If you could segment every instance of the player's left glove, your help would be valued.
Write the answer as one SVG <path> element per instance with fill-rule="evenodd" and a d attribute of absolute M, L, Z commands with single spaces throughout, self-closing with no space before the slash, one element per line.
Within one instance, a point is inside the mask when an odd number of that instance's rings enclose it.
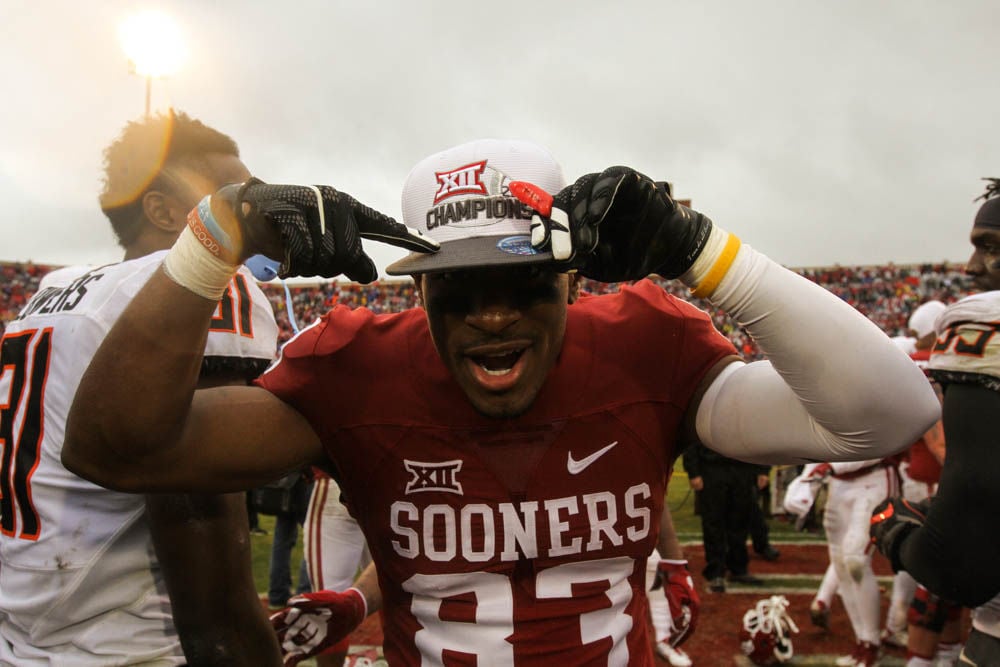
<path fill-rule="evenodd" d="M 244 183 L 224 186 L 213 195 L 202 200 L 189 215 L 188 222 L 197 239 L 214 255 L 229 263 L 242 263 L 250 256 L 261 253 L 280 261 L 278 276 L 312 276 L 333 277 L 341 274 L 367 284 L 379 276 L 374 263 L 364 250 L 360 239 L 368 238 L 417 252 L 433 252 L 440 246 L 436 241 L 359 202 L 349 195 L 326 185 L 310 186 L 271 184 L 253 178 Z M 275 247 L 275 235 L 279 240 L 280 247 Z"/>
<path fill-rule="evenodd" d="M 917 503 L 912 503 L 901 497 L 891 497 L 878 505 L 873 511 L 870 521 L 870 535 L 872 543 L 889 559 L 894 572 L 904 569 L 900 559 L 900 550 L 907 536 L 925 523 L 930 504 L 930 498 Z"/>
<path fill-rule="evenodd" d="M 687 566 L 687 560 L 665 560 L 660 561 L 657 566 L 657 574 L 663 587 L 668 603 L 672 619 L 672 628 L 668 643 L 673 647 L 677 647 L 684 643 L 694 632 L 700 612 L 700 599 Z"/>
<path fill-rule="evenodd" d="M 636 280 L 655 272 L 667 278 L 677 278 L 687 271 L 704 248 L 712 228 L 711 219 L 673 201 L 667 183 L 657 182 L 629 167 L 615 166 L 598 173 L 585 175 L 553 197 L 532 184 L 516 181 L 510 184 L 510 192 L 539 213 L 532 220 L 532 246 L 539 250 L 550 247 L 555 260 L 589 278 L 605 282 Z"/>
<path fill-rule="evenodd" d="M 284 666 L 290 667 L 333 646 L 349 635 L 367 617 L 367 604 L 362 593 L 353 587 L 343 592 L 330 591 L 326 590 L 298 595 L 288 599 L 289 606 L 270 617 L 271 624 L 277 634 L 284 658 Z"/>

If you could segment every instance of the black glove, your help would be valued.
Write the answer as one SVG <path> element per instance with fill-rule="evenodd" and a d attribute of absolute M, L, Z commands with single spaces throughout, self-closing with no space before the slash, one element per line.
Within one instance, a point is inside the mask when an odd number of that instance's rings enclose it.
<path fill-rule="evenodd" d="M 377 279 L 377 269 L 362 247 L 361 238 L 369 238 L 414 251 L 431 252 L 439 249 L 437 242 L 340 192 L 329 186 L 269 185 L 255 178 L 243 184 L 225 186 L 214 195 L 230 204 L 231 210 L 236 211 L 243 232 L 251 243 L 264 235 L 260 225 L 270 225 L 277 229 L 283 245 L 283 256 L 272 258 L 281 261 L 278 276 L 313 276 L 332 277 L 343 274 L 355 281 L 367 283 Z M 244 210 L 244 203 L 250 206 L 250 212 Z"/>
<path fill-rule="evenodd" d="M 872 543 L 889 559 L 894 572 L 904 569 L 900 559 L 900 550 L 908 535 L 924 524 L 931 502 L 929 498 L 914 504 L 900 497 L 891 497 L 879 504 L 873 511 L 870 521 L 870 535 Z"/>
<path fill-rule="evenodd" d="M 537 249 L 551 248 L 555 260 L 589 278 L 605 282 L 636 280 L 655 272 L 667 278 L 676 278 L 688 270 L 705 246 L 712 228 L 711 219 L 673 201 L 666 183 L 656 182 L 631 168 L 616 165 L 598 173 L 587 174 L 554 196 L 550 212 L 540 198 L 537 188 L 528 185 L 529 194 L 521 195 L 525 188 L 512 185 L 511 190 L 523 202 L 540 212 L 532 220 L 532 245 Z"/>

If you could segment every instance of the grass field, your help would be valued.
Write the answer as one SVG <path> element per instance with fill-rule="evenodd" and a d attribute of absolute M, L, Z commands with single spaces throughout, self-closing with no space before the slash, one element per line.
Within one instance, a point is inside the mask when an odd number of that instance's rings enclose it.
<path fill-rule="evenodd" d="M 687 476 L 678 464 L 669 488 L 667 500 L 681 541 L 685 543 L 700 543 L 701 539 L 700 519 L 694 515 L 694 495 L 690 491 Z M 265 536 L 252 536 L 253 548 L 253 569 L 258 592 L 265 593 L 268 587 L 268 572 L 274 517 L 260 515 L 260 526 L 270 533 Z M 772 539 L 781 542 L 822 539 L 822 535 L 796 532 L 790 523 L 777 518 L 770 521 Z M 292 558 L 292 569 L 293 583 L 297 577 L 299 564 L 302 556 L 302 540 L 301 531 Z"/>
<path fill-rule="evenodd" d="M 275 518 L 273 516 L 259 515 L 259 521 L 260 527 L 267 531 L 268 535 L 251 535 L 252 547 L 252 564 L 254 577 L 258 593 L 266 594 L 268 587 L 269 567 Z M 292 590 L 294 592 L 303 552 L 302 532 L 300 528 L 299 538 L 293 550 L 291 562 L 292 577 L 293 583 Z"/>

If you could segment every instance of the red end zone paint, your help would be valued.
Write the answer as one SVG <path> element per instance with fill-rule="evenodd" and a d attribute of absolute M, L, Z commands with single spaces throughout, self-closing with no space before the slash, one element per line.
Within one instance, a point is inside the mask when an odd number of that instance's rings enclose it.
<path fill-rule="evenodd" d="M 554 197 L 539 187 L 531 183 L 522 181 L 511 181 L 508 186 L 510 191 L 519 201 L 532 208 L 543 216 L 547 217 L 550 216 Z"/>

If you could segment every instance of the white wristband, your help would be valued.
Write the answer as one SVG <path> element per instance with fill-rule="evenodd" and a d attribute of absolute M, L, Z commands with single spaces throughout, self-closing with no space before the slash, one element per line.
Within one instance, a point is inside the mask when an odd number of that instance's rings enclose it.
<path fill-rule="evenodd" d="M 215 301 L 221 298 L 233 276 L 238 270 L 238 265 L 233 265 L 215 256 L 195 235 L 190 227 L 185 227 L 178 238 L 165 257 L 163 264 L 165 272 L 173 281 L 200 296 Z"/>
<path fill-rule="evenodd" d="M 690 287 L 695 297 L 707 297 L 714 292 L 732 264 L 741 245 L 740 238 L 714 225 L 705 246 L 689 270 L 680 276 L 680 280 Z"/>
<path fill-rule="evenodd" d="M 368 614 L 368 604 L 365 595 L 361 590 L 353 586 L 349 588 L 345 592 L 353 591 L 360 597 L 364 610 L 362 616 L 363 618 L 367 618 Z"/>

